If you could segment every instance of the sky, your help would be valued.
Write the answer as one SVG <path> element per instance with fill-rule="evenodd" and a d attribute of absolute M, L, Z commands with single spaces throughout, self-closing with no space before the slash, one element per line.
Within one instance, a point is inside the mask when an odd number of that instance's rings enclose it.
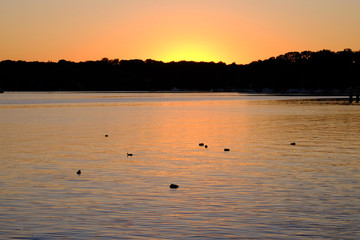
<path fill-rule="evenodd" d="M 55 62 L 62 59 L 76 62 L 106 58 L 113 59 L 152 59 L 166 62 L 183 60 L 192 61 L 219 62 L 243 64 L 266 59 L 293 51 L 317 51 L 325 49 L 333 51 L 341 51 L 347 47 L 355 51 L 360 51 L 360 0 L 355 0 L 0 0 L 0 60 L 49 61 Z"/>

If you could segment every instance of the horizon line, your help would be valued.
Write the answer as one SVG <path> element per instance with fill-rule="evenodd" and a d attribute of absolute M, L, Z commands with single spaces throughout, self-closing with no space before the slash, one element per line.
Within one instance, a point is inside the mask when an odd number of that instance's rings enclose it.
<path fill-rule="evenodd" d="M 186 60 L 179 60 L 165 61 L 148 58 L 144 59 L 136 58 L 125 59 L 115 58 L 112 59 L 107 57 L 102 57 L 101 59 L 93 60 L 83 60 L 77 61 L 69 60 L 62 58 L 56 61 L 50 60 L 45 61 L 39 60 L 25 60 L 19 59 L 15 60 L 9 59 L 4 59 L 0 60 L 0 62 L 8 61 L 21 62 L 30 62 L 51 63 L 59 63 L 60 61 L 64 61 L 74 63 L 93 62 L 102 61 L 105 59 L 112 61 L 116 60 L 121 61 L 141 61 L 145 62 L 149 60 L 156 61 L 154 62 L 169 63 L 189 62 L 202 63 L 217 63 L 215 64 L 223 63 L 227 65 L 246 65 L 250 64 L 254 62 L 262 61 L 278 57 L 284 55 L 288 53 L 295 53 L 312 52 L 314 53 L 324 51 L 329 51 L 335 53 L 343 52 L 346 51 L 350 51 L 354 53 L 359 52 L 360 52 L 360 49 L 356 51 L 357 50 L 354 51 L 350 48 L 345 48 L 341 51 L 335 51 L 327 49 L 324 49 L 316 51 L 307 50 L 299 51 L 291 51 L 275 56 L 270 57 L 263 59 L 254 60 L 247 63 L 239 63 L 235 62 L 229 63 L 226 62 L 221 60 L 217 62 L 213 61 L 208 61 Z"/>

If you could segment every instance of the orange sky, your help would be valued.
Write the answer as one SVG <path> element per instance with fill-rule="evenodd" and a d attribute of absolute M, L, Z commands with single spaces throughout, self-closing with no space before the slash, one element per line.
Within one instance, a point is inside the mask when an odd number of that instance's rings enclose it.
<path fill-rule="evenodd" d="M 104 57 L 111 59 L 153 59 L 167 62 L 183 60 L 208 61 L 245 64 L 255 60 L 264 59 L 291 51 L 315 51 L 326 49 L 337 51 L 349 48 L 355 51 L 360 50 L 360 0 L 130 0 L 0 0 L 0 60 L 53 61 L 64 59 L 71 61 L 99 60 Z"/>

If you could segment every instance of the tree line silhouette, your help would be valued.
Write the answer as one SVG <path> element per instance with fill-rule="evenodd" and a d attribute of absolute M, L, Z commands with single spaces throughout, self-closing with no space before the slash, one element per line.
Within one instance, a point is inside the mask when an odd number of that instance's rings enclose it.
<path fill-rule="evenodd" d="M 255 92 L 334 92 L 338 93 L 347 91 L 350 87 L 354 88 L 360 86 L 360 51 L 353 52 L 350 48 L 339 52 L 333 52 L 329 50 L 324 50 L 316 52 L 307 51 L 299 52 L 291 52 L 264 60 L 255 61 L 249 64 L 243 65 L 208 62 L 183 61 L 166 63 L 149 59 L 145 60 L 124 60 L 104 58 L 98 61 L 74 62 L 63 60 L 57 62 L 31 62 L 7 60 L 0 62 L 0 87 L 5 91 L 177 91 L 232 91 Z"/>

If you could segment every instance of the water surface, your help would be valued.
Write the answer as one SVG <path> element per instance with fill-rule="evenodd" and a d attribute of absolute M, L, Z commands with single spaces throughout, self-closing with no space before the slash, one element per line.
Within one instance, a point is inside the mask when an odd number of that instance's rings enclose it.
<path fill-rule="evenodd" d="M 360 238 L 359 222 L 360 218 L 360 140 L 360 106 L 309 104 L 289 104 L 279 99 L 301 98 L 229 93 L 0 93 L 0 121 L 1 127 L 0 162 L 0 239 L 355 239 Z M 181 188 L 174 190 L 168 189 L 169 183 L 177 183 Z M 199 147 L 200 142 L 207 144 L 209 148 Z M 229 148 L 231 152 L 223 152 L 224 148 Z M 133 157 L 127 157 L 126 153 L 133 153 Z M 81 168 L 82 175 L 75 174 Z M 296 141 L 295 147 L 289 144 Z"/>

